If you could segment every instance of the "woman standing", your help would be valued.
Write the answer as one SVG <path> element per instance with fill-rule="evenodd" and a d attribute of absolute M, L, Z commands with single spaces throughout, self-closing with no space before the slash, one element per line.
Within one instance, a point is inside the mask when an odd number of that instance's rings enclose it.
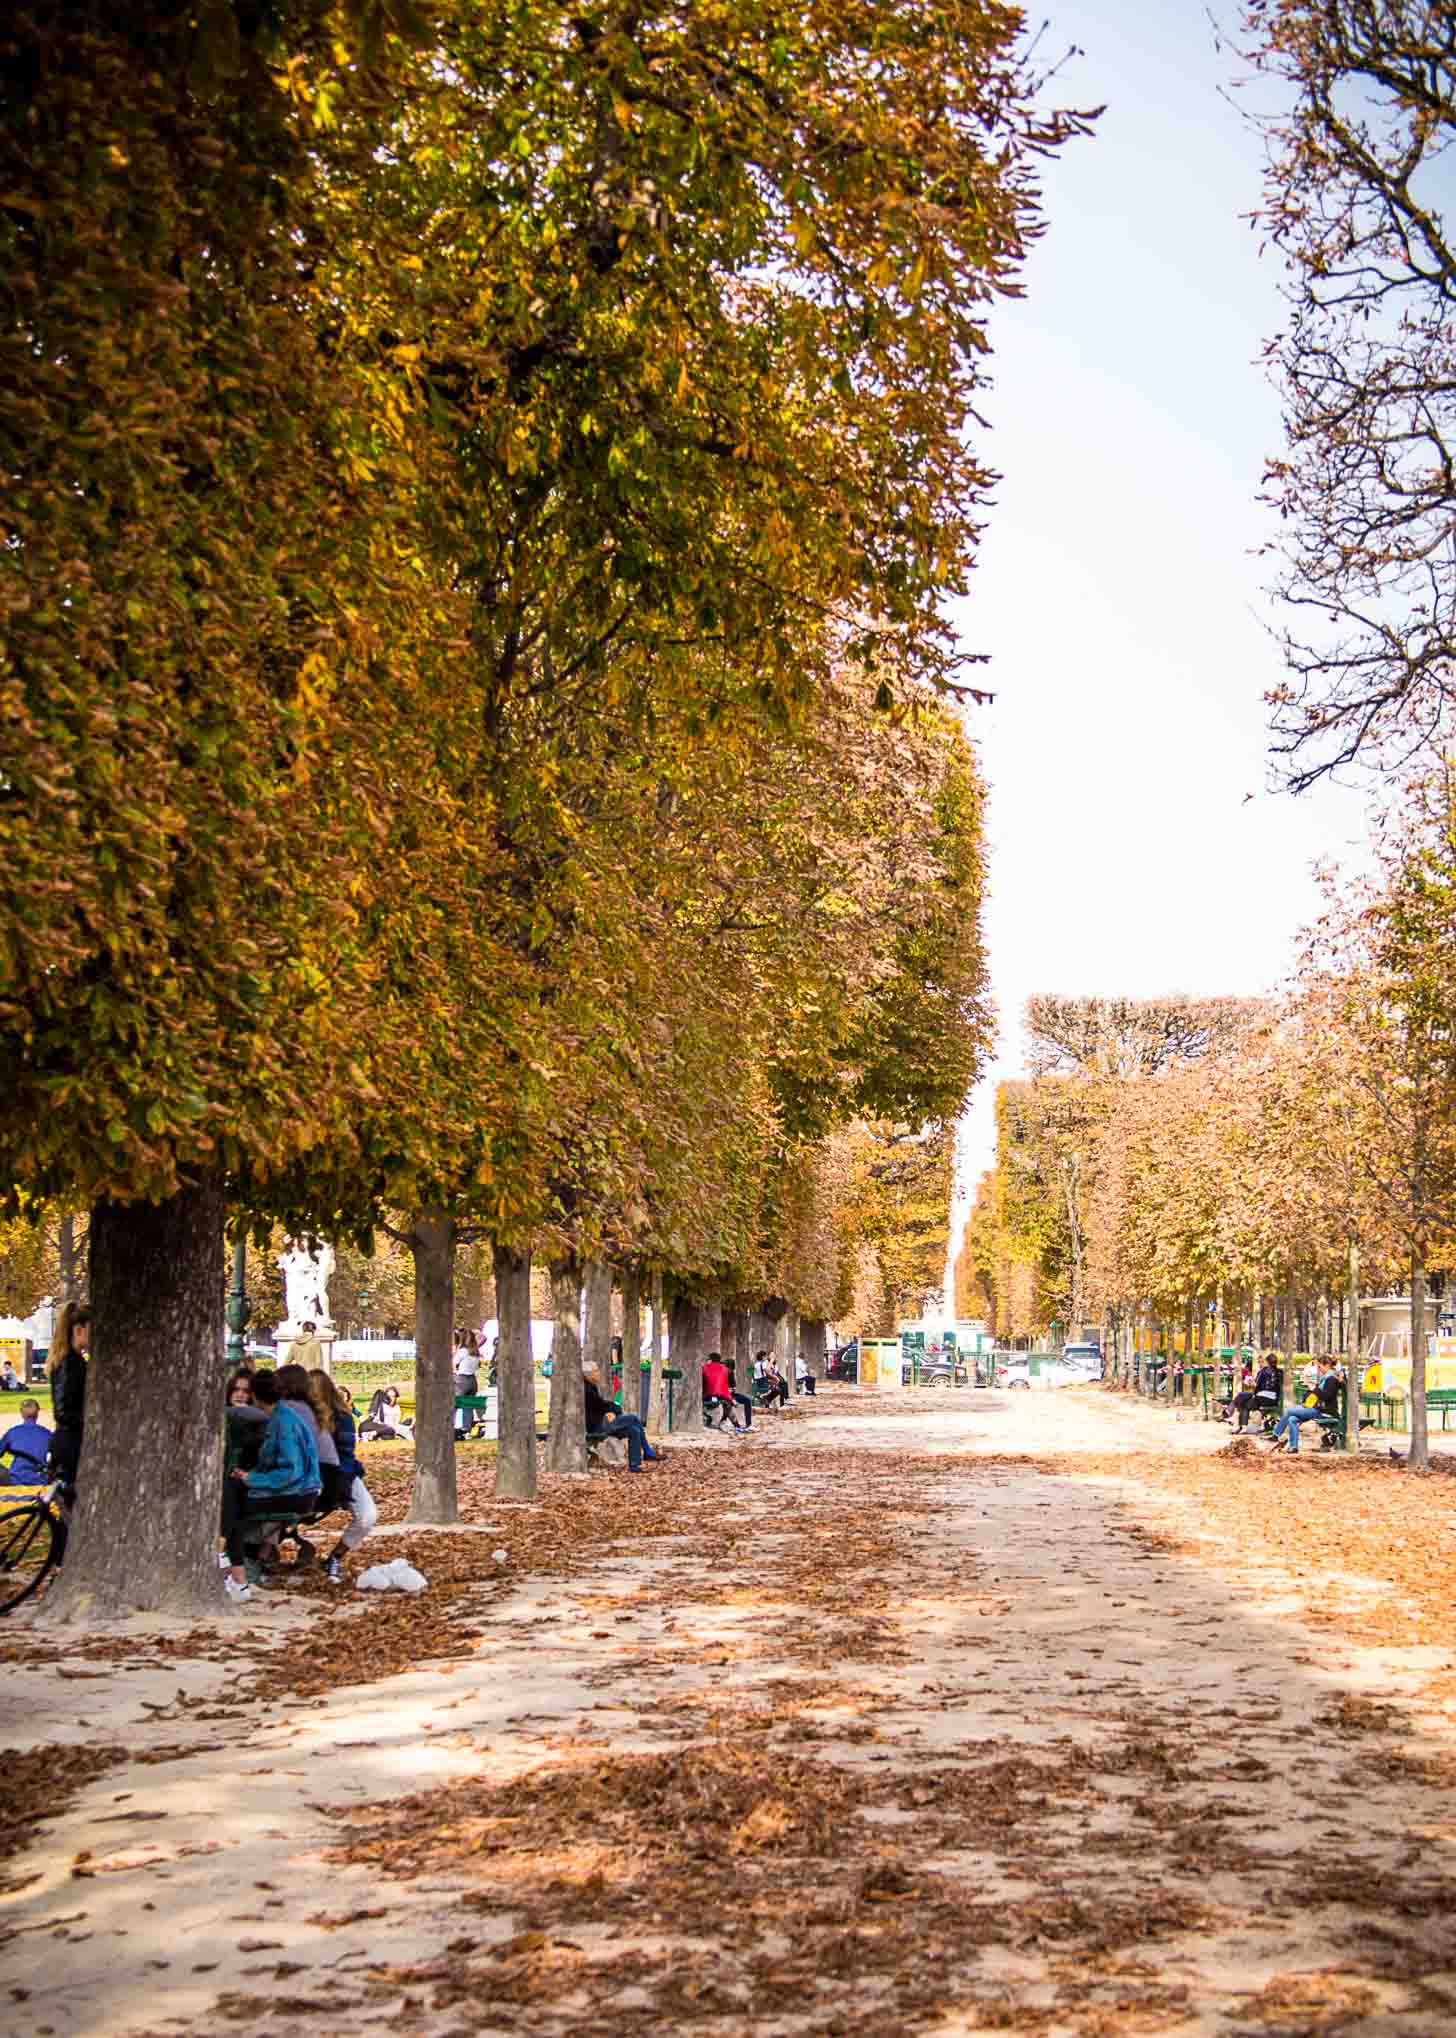
<path fill-rule="evenodd" d="M 56 1473 L 70 1490 L 74 1491 L 83 1438 L 87 1377 L 86 1353 L 89 1347 L 92 1316 L 90 1306 L 66 1303 L 57 1318 L 47 1365 L 55 1425 L 49 1453 Z"/>
<path fill-rule="evenodd" d="M 452 1362 L 456 1395 L 475 1396 L 478 1391 L 478 1378 L 480 1363 L 480 1349 L 475 1333 L 462 1327 L 457 1330 Z"/>

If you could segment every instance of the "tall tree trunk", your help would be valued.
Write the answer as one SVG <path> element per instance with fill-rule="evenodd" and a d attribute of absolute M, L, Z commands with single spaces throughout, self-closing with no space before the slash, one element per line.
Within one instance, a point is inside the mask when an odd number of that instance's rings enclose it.
<path fill-rule="evenodd" d="M 59 1276 L 59 1293 L 62 1303 L 78 1301 L 80 1294 L 80 1285 L 78 1281 L 74 1215 L 66 1212 L 59 1220 L 57 1241 Z"/>
<path fill-rule="evenodd" d="M 161 1203 L 98 1203 L 90 1228 L 90 1295 L 94 1316 L 77 1505 L 64 1569 L 43 1604 L 44 1621 L 88 1626 L 101 1619 L 155 1611 L 186 1617 L 216 1615 L 224 1602 L 216 1557 L 222 1478 L 224 1196 L 221 1169 L 207 1171 Z"/>
<path fill-rule="evenodd" d="M 662 1435 L 667 1429 L 666 1383 L 663 1378 L 664 1362 L 663 1346 L 666 1318 L 663 1276 L 659 1270 L 653 1274 L 651 1281 L 651 1360 L 648 1391 L 648 1413 L 645 1420 L 649 1433 Z"/>
<path fill-rule="evenodd" d="M 780 1368 L 788 1385 L 791 1397 L 795 1391 L 795 1379 L 798 1350 L 798 1335 L 799 1319 L 797 1313 L 792 1310 L 786 1310 L 779 1326 Z"/>
<path fill-rule="evenodd" d="M 700 1326 L 700 1348 L 705 1361 L 710 1352 L 716 1351 L 722 1357 L 724 1314 L 720 1300 L 710 1300 L 703 1304 Z"/>
<path fill-rule="evenodd" d="M 1429 1468 L 1428 1424 L 1426 1400 L 1426 1256 L 1424 1240 L 1413 1243 L 1411 1254 L 1411 1298 L 1410 1317 L 1411 1371 L 1409 1468 L 1415 1471 L 1426 1472 Z"/>
<path fill-rule="evenodd" d="M 823 1319 L 804 1319 L 801 1328 L 801 1347 L 806 1364 L 815 1380 L 823 1380 L 827 1342 L 827 1325 Z"/>
<path fill-rule="evenodd" d="M 584 1474 L 587 1469 L 582 1375 L 580 1263 L 574 1253 L 550 1263 L 554 1327 L 546 1462 L 549 1470 L 565 1474 Z"/>
<path fill-rule="evenodd" d="M 648 1412 L 647 1391 L 651 1376 L 642 1372 L 640 1363 L 642 1340 L 641 1287 L 640 1269 L 634 1261 L 623 1267 L 622 1278 L 623 1410 L 627 1413 L 636 1413 L 646 1422 Z"/>
<path fill-rule="evenodd" d="M 600 1390 L 607 1401 L 612 1400 L 611 1369 L 611 1302 L 613 1283 L 612 1268 L 604 1261 L 587 1259 L 582 1270 L 583 1308 L 582 1346 L 583 1367 L 594 1367 L 597 1373 Z M 629 1399 L 624 1368 L 623 1410 L 628 1413 L 635 1412 L 635 1403 Z"/>
<path fill-rule="evenodd" d="M 683 1375 L 675 1384 L 673 1428 L 695 1436 L 701 1428 L 703 1343 L 702 1338 L 703 1311 L 701 1305 L 675 1292 L 670 1306 L 669 1358 L 671 1366 Z"/>
<path fill-rule="evenodd" d="M 454 1347 L 454 1281 L 456 1238 L 453 1220 L 436 1209 L 415 1214 L 407 1235 L 414 1266 L 415 1379 L 416 1391 L 413 1486 L 408 1522 L 447 1526 L 458 1521 L 454 1425 L 453 1351 Z"/>
<path fill-rule="evenodd" d="M 494 1490 L 498 1498 L 535 1499 L 537 1492 L 535 1378 L 531 1338 L 531 1256 L 496 1242 L 492 1250 L 498 1332 L 496 1355 L 498 1398 L 498 1447 Z"/>
<path fill-rule="evenodd" d="M 1359 1313 L 1358 1308 L 1360 1268 L 1359 1246 L 1352 1237 L 1348 1245 L 1347 1277 L 1349 1297 L 1349 1320 L 1351 1328 L 1346 1366 L 1346 1446 L 1351 1452 L 1358 1451 L 1359 1397 L 1362 1371 L 1358 1332 Z"/>
<path fill-rule="evenodd" d="M 744 1373 L 740 1350 L 743 1337 L 743 1312 L 730 1308 L 723 1308 L 721 1316 L 720 1346 L 724 1365 L 731 1368 L 739 1392 L 745 1391 L 743 1385 Z"/>

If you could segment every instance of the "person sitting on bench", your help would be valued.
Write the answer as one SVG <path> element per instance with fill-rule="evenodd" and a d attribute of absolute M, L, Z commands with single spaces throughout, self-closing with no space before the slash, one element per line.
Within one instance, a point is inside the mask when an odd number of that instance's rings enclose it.
<path fill-rule="evenodd" d="M 1291 1457 L 1299 1454 L 1299 1438 L 1301 1425 L 1305 1422 L 1338 1417 L 1340 1410 L 1340 1380 L 1330 1359 L 1321 1359 L 1318 1364 L 1314 1406 L 1299 1405 L 1286 1410 L 1279 1420 L 1271 1439 L 1272 1449 L 1286 1449 Z"/>
<path fill-rule="evenodd" d="M 264 1430 L 255 1469 L 248 1471 L 236 1466 L 225 1480 L 222 1504 L 222 1532 L 226 1539 L 229 1568 L 224 1582 L 230 1599 L 244 1600 L 251 1596 L 244 1567 L 249 1516 L 290 1510 L 303 1516 L 314 1512 L 321 1487 L 319 1460 L 311 1423 L 278 1399 Z M 256 1376 L 253 1388 L 260 1406 L 277 1392 L 278 1382 L 274 1376 Z"/>
<path fill-rule="evenodd" d="M 640 1418 L 622 1414 L 602 1397 L 595 1368 L 583 1371 L 586 1431 L 589 1438 L 624 1438 L 628 1451 L 628 1469 L 633 1472 L 642 1471 L 644 1458 L 649 1462 L 658 1462 L 663 1456 L 651 1446 Z"/>
<path fill-rule="evenodd" d="M 47 1480 L 47 1460 L 53 1432 L 39 1422 L 40 1409 L 38 1401 L 32 1398 L 22 1401 L 19 1412 L 21 1420 L 0 1436 L 0 1457 L 10 1455 L 9 1467 L 0 1465 L 0 1485 L 44 1485 Z"/>
<path fill-rule="evenodd" d="M 816 1379 L 802 1353 L 797 1353 L 795 1361 L 796 1391 L 801 1394 L 807 1394 L 812 1398 L 816 1392 Z"/>
<path fill-rule="evenodd" d="M 1236 1431 L 1243 1432 L 1247 1427 L 1250 1413 L 1273 1413 L 1278 1407 L 1281 1389 L 1281 1381 L 1277 1355 L 1267 1351 L 1262 1357 L 1259 1370 L 1250 1387 L 1245 1387 L 1232 1400 L 1229 1413 L 1238 1415 Z"/>
<path fill-rule="evenodd" d="M 737 1393 L 720 1353 L 715 1351 L 709 1353 L 702 1367 L 704 1413 L 717 1408 L 719 1415 L 718 1429 L 728 1422 L 737 1434 L 743 1434 L 752 1424 L 752 1403 L 748 1397 Z M 745 1412 L 743 1421 L 739 1422 L 734 1413 L 734 1403 L 740 1404 Z"/>
<path fill-rule="evenodd" d="M 761 1350 L 755 1355 L 754 1372 L 754 1392 L 766 1406 L 776 1399 L 781 1407 L 788 1402 L 789 1394 L 788 1385 L 767 1350 Z"/>

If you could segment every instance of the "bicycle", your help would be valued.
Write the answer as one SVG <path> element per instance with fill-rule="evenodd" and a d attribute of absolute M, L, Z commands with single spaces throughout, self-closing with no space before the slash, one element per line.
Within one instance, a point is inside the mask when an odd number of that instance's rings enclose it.
<path fill-rule="evenodd" d="M 58 1480 L 14 1505 L 0 1508 L 0 1618 L 33 1596 L 63 1557 L 68 1530 L 63 1504 L 64 1482 Z"/>

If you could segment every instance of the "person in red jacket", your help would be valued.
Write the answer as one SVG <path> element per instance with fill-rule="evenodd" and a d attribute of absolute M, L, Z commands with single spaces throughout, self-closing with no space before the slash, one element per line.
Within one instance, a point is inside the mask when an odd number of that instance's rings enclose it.
<path fill-rule="evenodd" d="M 752 1404 L 748 1397 L 737 1393 L 720 1353 L 710 1352 L 702 1368 L 704 1413 L 716 1405 L 721 1411 L 717 1427 L 722 1428 L 724 1421 L 730 1422 L 736 1433 L 742 1435 L 751 1426 Z M 734 1402 L 741 1404 L 745 1412 L 745 1420 L 740 1424 L 734 1413 Z"/>

